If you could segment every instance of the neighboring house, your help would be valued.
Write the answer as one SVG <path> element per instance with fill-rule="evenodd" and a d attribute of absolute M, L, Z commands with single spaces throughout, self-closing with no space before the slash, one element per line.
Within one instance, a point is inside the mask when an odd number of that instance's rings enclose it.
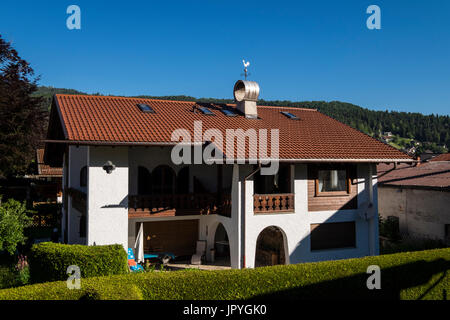
<path fill-rule="evenodd" d="M 435 153 L 434 153 L 430 150 L 424 150 L 426 151 L 420 154 L 420 159 L 422 162 L 429 161 L 429 160 L 434 158 L 440 155 L 441 154 Z"/>
<path fill-rule="evenodd" d="M 55 95 L 53 100 L 46 146 L 45 162 L 63 166 L 64 174 L 63 184 L 64 196 L 63 238 L 68 243 L 95 245 L 118 243 L 134 249 L 141 225 L 143 229 L 144 249 L 148 252 L 172 252 L 178 256 L 188 256 L 194 253 L 197 240 L 207 240 L 207 260 L 212 258 L 212 251 L 229 259 L 231 267 L 240 268 L 279 263 L 295 263 L 366 256 L 379 254 L 376 164 L 382 162 L 414 162 L 411 157 L 315 110 L 287 107 L 255 106 L 260 89 L 256 82 L 238 81 L 235 86 L 236 105 L 229 105 L 105 96 L 71 95 Z M 226 141 L 226 148 L 220 148 L 219 139 L 208 138 L 209 129 L 214 129 L 225 137 L 228 129 L 235 129 L 236 138 L 242 138 L 248 130 L 279 129 L 279 157 L 279 169 L 276 175 L 260 175 L 265 167 L 254 161 L 269 159 L 251 156 L 251 146 Z M 203 133 L 192 144 L 186 143 L 194 152 L 212 147 L 230 163 L 218 164 L 175 164 L 170 155 L 176 143 L 171 138 L 175 130 L 182 129 L 193 137 L 199 120 Z M 269 144 L 268 153 L 276 149 L 276 144 Z M 270 141 L 275 135 L 270 132 Z"/>
<path fill-rule="evenodd" d="M 34 190 L 37 194 L 37 196 L 42 198 L 49 199 L 61 203 L 62 201 L 62 167 L 52 167 L 44 163 L 44 149 L 42 148 L 36 150 L 37 174 L 32 177 L 44 183 L 35 185 Z"/>
<path fill-rule="evenodd" d="M 450 154 L 443 154 L 432 159 L 428 162 L 413 166 L 405 164 L 398 165 L 395 169 L 393 165 L 382 164 L 378 165 L 378 185 L 379 213 L 383 218 L 396 217 L 399 221 L 399 231 L 403 234 L 418 238 L 428 238 L 439 239 L 450 244 Z"/>

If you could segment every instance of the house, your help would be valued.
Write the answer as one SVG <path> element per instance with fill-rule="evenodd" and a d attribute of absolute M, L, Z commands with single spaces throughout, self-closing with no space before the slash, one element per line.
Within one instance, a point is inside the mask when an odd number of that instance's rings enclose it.
<path fill-rule="evenodd" d="M 398 219 L 401 234 L 421 239 L 427 238 L 432 239 L 439 239 L 450 244 L 450 212 L 449 208 L 450 198 L 450 154 L 444 154 L 434 158 L 427 162 L 413 166 L 406 164 L 399 165 L 395 168 L 388 164 L 379 164 L 377 169 L 378 173 L 379 213 L 383 218 L 392 217 Z"/>
<path fill-rule="evenodd" d="M 33 189 L 35 199 L 43 201 L 43 200 L 60 203 L 62 202 L 62 167 L 52 167 L 44 163 L 44 148 L 40 148 L 36 150 L 36 175 L 31 176 L 36 182 Z"/>
<path fill-rule="evenodd" d="M 180 257 L 193 255 L 197 240 L 205 240 L 207 245 L 206 259 L 226 258 L 233 269 L 280 263 L 295 263 L 366 256 L 379 254 L 376 164 L 382 162 L 414 162 L 411 157 L 313 109 L 285 107 L 257 106 L 259 87 L 256 82 L 239 80 L 234 87 L 235 104 L 220 104 L 105 96 L 73 95 L 54 95 L 52 105 L 45 152 L 46 163 L 63 166 L 64 212 L 62 227 L 64 242 L 91 245 L 119 243 L 126 248 L 134 248 L 143 240 L 145 252 L 171 252 Z"/>

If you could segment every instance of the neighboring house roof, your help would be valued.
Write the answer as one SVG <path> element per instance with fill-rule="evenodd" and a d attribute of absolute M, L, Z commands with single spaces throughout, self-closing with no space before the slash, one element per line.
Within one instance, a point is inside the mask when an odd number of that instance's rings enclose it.
<path fill-rule="evenodd" d="M 401 164 L 397 165 L 397 169 L 394 169 L 394 165 L 380 164 L 377 166 L 378 178 L 378 182 L 382 187 L 383 185 L 390 186 L 397 186 L 419 188 L 441 189 L 450 190 L 450 161 L 439 161 L 435 162 L 423 163 L 417 166 L 406 164 Z"/>
<path fill-rule="evenodd" d="M 446 154 L 442 154 L 431 159 L 428 161 L 450 161 L 450 153 L 444 153 Z"/>
<path fill-rule="evenodd" d="M 60 167 L 52 167 L 47 164 L 44 163 L 44 149 L 38 149 L 36 150 L 37 162 L 38 176 L 45 177 L 62 177 L 62 168 Z"/>
<path fill-rule="evenodd" d="M 50 122 L 61 121 L 59 134 L 49 126 L 48 142 L 52 140 L 63 140 L 75 144 L 128 144 L 175 143 L 171 141 L 172 132 L 177 129 L 187 129 L 193 137 L 194 121 L 201 120 L 203 132 L 211 128 L 217 128 L 222 132 L 225 139 L 225 129 L 268 129 L 268 141 L 270 141 L 270 129 L 279 129 L 279 147 L 280 159 L 291 160 L 340 160 L 373 162 L 382 161 L 414 161 L 411 157 L 400 151 L 313 109 L 286 107 L 258 106 L 258 119 L 249 119 L 241 114 L 231 118 L 220 112 L 224 108 L 235 110 L 235 105 L 208 104 L 192 102 L 105 96 L 73 95 L 65 95 L 57 94 L 54 99 L 53 107 L 59 112 L 52 116 Z M 193 113 L 193 106 L 205 106 L 213 112 L 215 116 L 205 115 L 198 111 Z M 143 113 L 136 104 L 149 104 L 157 113 Z M 301 119 L 292 121 L 279 111 L 288 111 Z M 234 155 L 224 155 L 230 158 L 237 158 L 237 150 Z M 223 151 L 226 151 L 225 141 Z M 267 153 L 270 155 L 270 146 Z"/>

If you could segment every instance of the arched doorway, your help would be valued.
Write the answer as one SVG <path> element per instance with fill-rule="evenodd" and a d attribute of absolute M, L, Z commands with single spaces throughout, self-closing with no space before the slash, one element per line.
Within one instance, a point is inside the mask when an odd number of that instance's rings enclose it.
<path fill-rule="evenodd" d="M 286 257 L 285 238 L 283 233 L 281 229 L 277 227 L 273 226 L 269 226 L 262 230 L 257 239 L 255 258 L 255 267 L 269 266 L 282 264 L 286 264 Z"/>
<path fill-rule="evenodd" d="M 230 248 L 228 235 L 222 223 L 219 223 L 216 229 L 214 238 L 215 260 L 213 264 L 226 266 L 230 266 Z"/>
<path fill-rule="evenodd" d="M 138 166 L 138 194 L 141 195 L 147 195 L 151 194 L 152 188 L 151 174 L 150 173 L 148 169 L 142 166 Z"/>
<path fill-rule="evenodd" d="M 153 194 L 175 194 L 175 184 L 176 176 L 174 170 L 170 167 L 166 165 L 160 165 L 153 170 L 152 175 L 152 188 Z"/>
<path fill-rule="evenodd" d="M 176 180 L 177 180 L 177 193 L 180 194 L 188 194 L 189 192 L 189 167 L 186 166 L 181 169 L 180 170 L 178 173 Z"/>

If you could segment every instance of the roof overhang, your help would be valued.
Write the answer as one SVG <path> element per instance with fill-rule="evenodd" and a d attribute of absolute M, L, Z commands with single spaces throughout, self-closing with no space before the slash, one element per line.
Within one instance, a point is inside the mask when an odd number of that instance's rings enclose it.
<path fill-rule="evenodd" d="M 47 154 L 50 163 L 62 163 L 62 157 L 64 148 L 61 148 L 62 145 L 87 146 L 124 146 L 159 147 L 180 145 L 193 146 L 202 146 L 212 142 L 193 142 L 189 143 L 177 142 L 126 142 L 104 141 L 86 141 L 64 140 L 43 140 L 48 145 L 59 146 L 57 153 L 52 155 Z M 405 158 L 403 159 L 388 159 L 384 158 L 376 159 L 357 159 L 335 158 L 326 159 L 322 158 L 294 159 L 276 159 L 272 158 L 254 159 L 232 159 L 228 158 L 228 161 L 232 161 L 234 163 L 267 163 L 275 161 L 283 163 L 399 163 L 416 163 L 417 160 Z M 210 159 L 208 160 L 212 161 L 215 159 Z M 52 159 L 57 161 L 51 161 Z"/>

